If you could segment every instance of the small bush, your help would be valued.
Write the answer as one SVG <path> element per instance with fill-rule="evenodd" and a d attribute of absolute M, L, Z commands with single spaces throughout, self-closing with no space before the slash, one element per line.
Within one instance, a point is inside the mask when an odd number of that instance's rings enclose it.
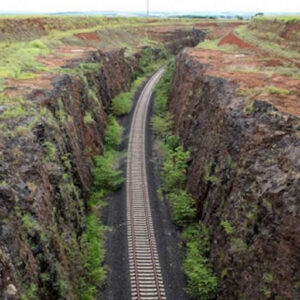
<path fill-rule="evenodd" d="M 100 189 L 113 190 L 117 189 L 124 180 L 122 177 L 122 172 L 115 169 L 114 162 L 115 164 L 115 155 L 113 151 L 106 151 L 104 155 L 94 157 L 94 161 L 95 165 L 93 169 L 94 180 L 94 184 L 96 188 Z"/>
<path fill-rule="evenodd" d="M 184 269 L 188 277 L 188 286 L 187 291 L 188 289 L 189 294 L 197 299 L 204 299 L 202 300 L 210 299 L 214 299 L 216 293 L 217 287 L 217 279 L 213 274 L 208 264 L 208 260 L 202 255 L 197 246 L 197 242 L 191 242 L 188 246 L 188 250 L 187 257 L 184 262 Z"/>
<path fill-rule="evenodd" d="M 115 97 L 112 101 L 112 111 L 115 116 L 121 116 L 130 113 L 132 105 L 132 93 L 128 92 L 126 93 L 122 93 Z"/>
<path fill-rule="evenodd" d="M 162 117 L 158 115 L 153 116 L 152 121 L 152 127 L 153 131 L 156 136 L 161 138 L 165 137 L 169 134 L 171 134 L 171 130 L 173 126 L 173 122 L 171 114 L 167 113 L 164 117 Z"/>
<path fill-rule="evenodd" d="M 35 40 L 35 41 L 30 42 L 30 46 L 33 48 L 42 49 L 44 50 L 48 48 L 47 47 L 43 42 L 39 40 Z"/>
<path fill-rule="evenodd" d="M 189 156 L 189 152 L 184 151 L 182 147 L 178 146 L 174 151 L 170 150 L 162 168 L 162 177 L 164 185 L 164 190 L 167 192 L 171 192 L 175 189 L 183 189 L 185 184 L 186 176 L 186 162 Z"/>
<path fill-rule="evenodd" d="M 89 125 L 95 122 L 90 112 L 86 112 L 84 116 L 84 120 L 83 118 L 84 124 Z"/>
<path fill-rule="evenodd" d="M 235 232 L 235 228 L 231 225 L 229 221 L 222 221 L 221 224 L 223 227 L 225 231 L 228 235 L 234 234 Z"/>
<path fill-rule="evenodd" d="M 189 224 L 195 219 L 196 211 L 194 205 L 194 201 L 192 197 L 184 190 L 174 190 L 174 192 L 168 193 L 167 197 L 170 203 L 172 217 L 175 223 L 182 227 L 184 227 Z"/>
<path fill-rule="evenodd" d="M 45 142 L 44 145 L 46 153 L 46 157 L 45 155 L 46 160 L 47 160 L 51 161 L 55 159 L 56 149 L 54 144 L 50 142 Z"/>
<path fill-rule="evenodd" d="M 193 223 L 188 226 L 184 231 L 182 235 L 182 238 L 183 242 L 187 245 L 192 242 L 198 243 L 197 244 L 197 248 L 199 251 L 201 255 L 207 255 L 210 249 L 210 238 L 208 230 L 206 226 L 201 222 L 197 223 Z"/>
<path fill-rule="evenodd" d="M 106 131 L 105 142 L 107 149 L 111 149 L 115 148 L 120 144 L 122 136 L 123 130 L 123 128 L 119 125 L 117 121 L 114 117 L 110 117 L 109 120 L 109 125 Z"/>
<path fill-rule="evenodd" d="M 80 299 L 94 299 L 98 289 L 104 282 L 106 274 L 106 271 L 102 265 L 102 262 L 104 258 L 104 253 L 105 227 L 101 225 L 98 219 L 95 215 L 91 215 L 87 217 L 86 230 L 81 239 L 82 248 L 84 249 L 82 257 L 87 273 L 87 277 L 84 281 L 82 280 L 80 288 Z"/>

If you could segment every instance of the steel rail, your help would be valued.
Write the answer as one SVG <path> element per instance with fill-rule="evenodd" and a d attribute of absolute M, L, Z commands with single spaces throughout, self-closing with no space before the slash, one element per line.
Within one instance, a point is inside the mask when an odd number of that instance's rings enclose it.
<path fill-rule="evenodd" d="M 148 82 L 142 92 L 138 100 L 133 116 L 129 138 L 127 165 L 126 204 L 127 202 L 127 226 L 128 244 L 131 288 L 131 296 L 132 300 L 165 300 L 166 298 L 161 271 L 151 212 L 146 169 L 145 142 L 147 113 L 153 89 L 163 74 L 164 69 L 159 69 Z"/>

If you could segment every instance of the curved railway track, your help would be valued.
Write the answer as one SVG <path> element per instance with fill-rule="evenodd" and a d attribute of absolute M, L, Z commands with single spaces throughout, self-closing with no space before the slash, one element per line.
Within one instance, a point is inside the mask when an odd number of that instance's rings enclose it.
<path fill-rule="evenodd" d="M 133 117 L 130 132 L 128 149 L 127 172 L 127 183 L 126 187 L 127 191 L 127 221 L 128 243 L 130 272 L 131 290 L 131 296 L 132 300 L 164 300 L 166 298 L 160 266 L 150 206 L 146 169 L 145 152 L 145 139 L 147 112 L 153 89 L 163 74 L 164 69 L 161 69 L 154 74 L 145 87 L 137 103 Z"/>

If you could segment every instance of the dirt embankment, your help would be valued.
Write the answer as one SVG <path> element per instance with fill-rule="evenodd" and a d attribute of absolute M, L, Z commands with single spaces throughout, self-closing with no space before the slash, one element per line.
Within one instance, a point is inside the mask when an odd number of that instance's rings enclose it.
<path fill-rule="evenodd" d="M 177 133 L 181 136 L 185 147 L 191 151 L 191 159 L 188 170 L 187 188 L 196 200 L 198 217 L 209 227 L 212 241 L 211 245 L 210 260 L 219 279 L 219 299 L 298 299 L 300 295 L 299 281 L 300 259 L 300 233 L 299 181 L 300 161 L 299 117 L 282 112 L 261 98 L 255 99 L 249 104 L 244 97 L 237 95 L 239 80 L 232 81 L 222 78 L 221 74 L 210 74 L 210 68 L 214 66 L 185 50 L 178 58 L 169 104 L 170 111 L 174 113 Z"/>

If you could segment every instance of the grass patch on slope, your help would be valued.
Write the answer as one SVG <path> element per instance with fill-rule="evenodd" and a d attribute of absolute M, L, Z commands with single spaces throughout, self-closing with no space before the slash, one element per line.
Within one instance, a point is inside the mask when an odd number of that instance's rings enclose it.
<path fill-rule="evenodd" d="M 286 43 L 282 38 L 282 43 L 279 43 L 280 40 L 277 34 L 273 34 L 272 32 L 253 29 L 250 29 L 248 25 L 243 25 L 234 29 L 235 34 L 243 40 L 247 41 L 251 44 L 259 46 L 262 49 L 271 53 L 284 57 L 292 59 L 300 59 L 300 55 L 299 51 L 291 50 L 286 47 Z"/>
<path fill-rule="evenodd" d="M 184 150 L 180 143 L 179 137 L 172 134 L 172 118 L 167 108 L 167 100 L 170 90 L 172 76 L 174 68 L 174 62 L 171 62 L 161 80 L 158 84 L 155 90 L 155 115 L 152 121 L 152 125 L 155 135 L 160 141 L 163 154 L 163 163 L 161 172 L 162 182 L 162 191 L 170 205 L 172 218 L 177 225 L 181 227 L 182 233 L 182 238 L 187 250 L 183 266 L 188 279 L 188 284 L 187 291 L 194 299 L 214 299 L 217 289 L 217 280 L 212 271 L 212 269 L 207 257 L 209 252 L 210 244 L 210 239 L 208 230 L 204 224 L 196 219 L 196 214 L 195 203 L 191 195 L 187 193 L 185 188 L 186 182 L 187 161 L 189 157 L 189 152 Z"/>
<path fill-rule="evenodd" d="M 40 40 L 29 42 L 5 43 L 0 43 L 0 78 L 28 79 L 35 78 L 34 72 L 41 71 L 45 71 L 46 69 L 41 63 L 36 62 L 36 57 L 45 55 L 49 53 L 48 47 Z"/>
<path fill-rule="evenodd" d="M 220 46 L 218 44 L 220 41 L 220 39 L 211 40 L 207 39 L 206 40 L 198 44 L 197 47 L 198 48 L 210 50 L 215 50 L 227 52 L 235 52 L 239 51 L 239 50 L 238 46 L 234 45 L 225 44 Z"/>

